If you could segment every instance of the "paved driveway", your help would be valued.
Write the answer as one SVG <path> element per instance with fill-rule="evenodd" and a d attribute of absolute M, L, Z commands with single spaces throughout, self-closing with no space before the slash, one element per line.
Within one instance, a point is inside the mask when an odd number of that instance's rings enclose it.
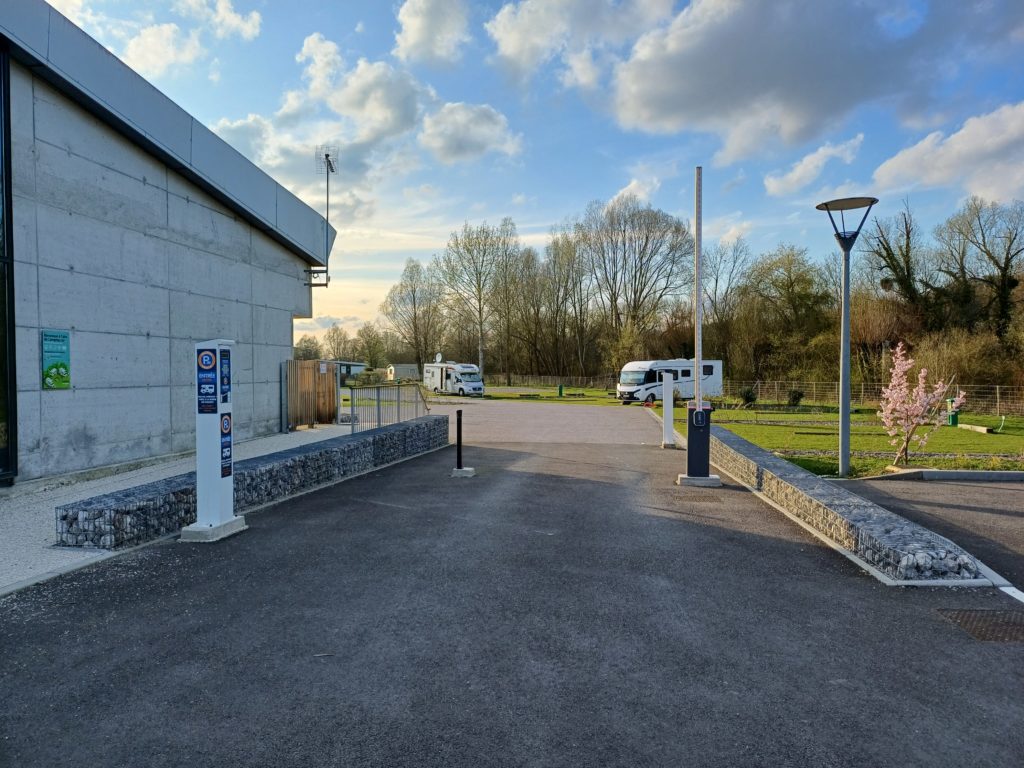
<path fill-rule="evenodd" d="M 713 490 L 673 486 L 684 454 L 657 448 L 659 426 L 638 408 L 599 409 L 631 420 L 588 442 L 500 442 L 503 435 L 542 434 L 561 418 L 577 424 L 580 406 L 531 405 L 503 427 L 495 411 L 474 411 L 474 424 L 494 418 L 488 440 L 474 438 L 465 455 L 477 478 L 451 479 L 454 450 L 445 450 L 285 503 L 250 518 L 251 530 L 212 546 L 164 543 L 0 599 L 0 766 L 302 766 L 849 766 L 1020 765 L 1024 744 L 1024 644 L 979 643 L 936 611 L 940 608 L 1013 609 L 1016 603 L 995 590 L 895 589 L 882 586 L 735 485 Z"/>

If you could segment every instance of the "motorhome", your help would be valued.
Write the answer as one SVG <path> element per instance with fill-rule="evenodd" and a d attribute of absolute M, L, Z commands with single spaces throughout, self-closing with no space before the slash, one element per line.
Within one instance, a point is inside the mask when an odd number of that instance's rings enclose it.
<path fill-rule="evenodd" d="M 437 394 L 441 393 L 476 396 L 484 396 L 484 387 L 478 366 L 471 364 L 462 364 L 448 361 L 446 362 L 428 363 L 424 365 L 423 385 L 428 389 Z"/>
<path fill-rule="evenodd" d="M 651 361 L 631 361 L 622 368 L 616 388 L 616 394 L 623 404 L 634 402 L 643 402 L 651 404 L 662 399 L 662 382 L 665 375 L 674 379 L 674 390 L 681 399 L 692 399 L 694 395 L 694 361 L 686 359 L 672 359 Z M 700 385 L 702 398 L 722 394 L 722 360 L 702 360 Z"/>

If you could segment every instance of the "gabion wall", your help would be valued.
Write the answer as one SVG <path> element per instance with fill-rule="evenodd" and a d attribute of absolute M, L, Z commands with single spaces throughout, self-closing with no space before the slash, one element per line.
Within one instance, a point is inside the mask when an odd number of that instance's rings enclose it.
<path fill-rule="evenodd" d="M 964 580 L 980 578 L 977 561 L 953 542 L 764 450 L 720 427 L 712 426 L 711 461 L 718 468 L 758 491 L 827 537 L 895 580 Z"/>
<path fill-rule="evenodd" d="M 448 417 L 434 415 L 350 436 L 339 437 L 236 463 L 234 467 L 235 510 L 237 514 L 313 489 L 334 483 L 365 471 L 430 451 L 448 444 Z M 181 529 L 196 521 L 195 473 L 191 472 L 132 488 L 56 507 L 57 545 L 113 549 L 135 545 Z"/>

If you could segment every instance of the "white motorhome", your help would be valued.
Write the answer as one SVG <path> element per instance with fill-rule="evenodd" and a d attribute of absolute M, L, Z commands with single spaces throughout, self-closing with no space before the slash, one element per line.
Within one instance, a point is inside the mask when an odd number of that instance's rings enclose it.
<path fill-rule="evenodd" d="M 670 376 L 674 381 L 674 387 L 677 395 L 683 399 L 692 399 L 694 395 L 694 361 L 686 359 L 650 361 L 631 361 L 622 368 L 616 388 L 617 397 L 625 404 L 632 402 L 644 402 L 651 403 L 662 400 L 662 382 L 664 376 Z M 720 395 L 722 391 L 722 360 L 702 360 L 701 385 L 701 398 Z"/>
<path fill-rule="evenodd" d="M 424 365 L 423 385 L 435 393 L 442 393 L 477 396 L 484 396 L 484 387 L 478 366 L 471 364 L 462 364 L 448 361 L 446 362 L 428 363 Z"/>

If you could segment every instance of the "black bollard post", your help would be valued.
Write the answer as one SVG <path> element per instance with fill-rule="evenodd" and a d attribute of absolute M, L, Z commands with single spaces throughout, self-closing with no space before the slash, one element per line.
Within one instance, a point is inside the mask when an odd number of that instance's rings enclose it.
<path fill-rule="evenodd" d="M 457 420 L 457 469 L 463 469 L 462 448 L 462 410 L 460 409 L 456 411 Z"/>
<path fill-rule="evenodd" d="M 462 443 L 462 417 L 463 413 L 461 409 L 456 410 L 456 437 L 457 459 L 457 464 L 456 468 L 452 470 L 452 477 L 475 477 L 475 469 L 463 466 Z"/>

